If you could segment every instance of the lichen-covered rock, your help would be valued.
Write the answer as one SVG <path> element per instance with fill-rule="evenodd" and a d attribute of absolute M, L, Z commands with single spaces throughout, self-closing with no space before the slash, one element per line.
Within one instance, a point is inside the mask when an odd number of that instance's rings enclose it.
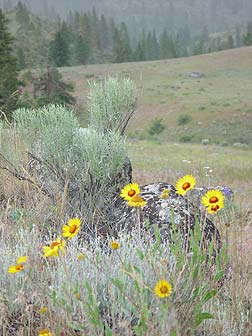
<path fill-rule="evenodd" d="M 142 185 L 140 196 L 147 202 L 145 206 L 141 208 L 134 208 L 129 206 L 120 196 L 115 199 L 113 210 L 111 211 L 113 218 L 111 229 L 112 234 L 116 236 L 117 232 L 123 230 L 129 231 L 135 226 L 140 225 L 143 234 L 146 229 L 146 222 L 148 223 L 147 228 L 153 232 L 153 226 L 157 225 L 160 231 L 162 239 L 165 240 L 171 241 L 172 226 L 180 230 L 184 249 L 190 246 L 188 240 L 197 220 L 203 233 L 203 244 L 205 247 L 209 245 L 209 242 L 214 241 L 215 250 L 219 250 L 221 246 L 221 241 L 219 233 L 213 222 L 202 214 L 197 206 L 196 206 L 185 197 L 178 195 L 173 185 L 165 183 L 155 183 L 143 186 Z"/>

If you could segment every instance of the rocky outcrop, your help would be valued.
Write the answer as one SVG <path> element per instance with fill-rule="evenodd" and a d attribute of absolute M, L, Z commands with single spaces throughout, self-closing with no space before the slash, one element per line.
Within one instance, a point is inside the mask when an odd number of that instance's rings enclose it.
<path fill-rule="evenodd" d="M 212 240 L 214 244 L 215 250 L 219 250 L 221 246 L 221 240 L 219 232 L 212 221 L 199 211 L 199 207 L 195 205 L 186 197 L 181 196 L 177 194 L 174 185 L 161 182 L 142 186 L 140 196 L 147 202 L 145 206 L 141 208 L 132 208 L 120 196 L 115 199 L 112 213 L 113 217 L 111 228 L 111 232 L 115 237 L 119 231 L 124 230 L 129 231 L 137 225 L 141 225 L 141 231 L 143 234 L 147 230 L 153 231 L 154 224 L 158 227 L 163 241 L 172 241 L 172 237 L 171 233 L 173 228 L 180 230 L 183 248 L 189 249 L 189 238 L 197 221 L 203 234 L 202 246 L 207 247 Z"/>

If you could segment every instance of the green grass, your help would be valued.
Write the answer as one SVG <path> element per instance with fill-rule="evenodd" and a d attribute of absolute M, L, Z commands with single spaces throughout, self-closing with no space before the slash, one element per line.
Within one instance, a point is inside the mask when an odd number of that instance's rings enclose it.
<path fill-rule="evenodd" d="M 209 54 L 179 59 L 144 62 L 116 64 L 91 65 L 75 67 L 60 68 L 65 80 L 72 81 L 75 85 L 75 93 L 81 106 L 85 108 L 87 91 L 88 74 L 92 73 L 94 81 L 109 76 L 129 77 L 135 81 L 140 92 L 139 103 L 139 109 L 131 123 L 129 131 L 132 137 L 136 129 L 143 133 L 155 117 L 163 118 L 166 128 L 161 138 L 166 141 L 178 141 L 184 136 L 193 135 L 191 142 L 199 142 L 207 137 L 211 143 L 218 143 L 230 145 L 237 142 L 252 145 L 252 119 L 251 98 L 252 83 L 250 79 L 252 72 L 252 46 Z M 178 119 L 181 114 L 187 114 L 191 116 L 191 120 L 187 125 L 178 126 Z M 201 71 L 205 76 L 199 79 L 190 78 L 187 74 L 193 71 Z M 85 119 L 84 115 L 80 117 Z"/>
<path fill-rule="evenodd" d="M 251 204 L 250 200 L 252 195 L 252 150 L 243 150 L 230 147 L 224 147 L 213 145 L 207 146 L 196 144 L 162 143 L 161 144 L 145 141 L 137 141 L 129 143 L 129 151 L 133 166 L 134 179 L 143 185 L 151 182 L 164 181 L 175 183 L 177 177 L 183 174 L 193 174 L 197 177 L 199 185 L 225 185 L 229 186 L 236 192 L 239 199 L 243 200 L 244 208 Z M 182 161 L 184 160 L 190 161 L 190 163 Z M 210 167 L 210 169 L 203 168 Z"/>

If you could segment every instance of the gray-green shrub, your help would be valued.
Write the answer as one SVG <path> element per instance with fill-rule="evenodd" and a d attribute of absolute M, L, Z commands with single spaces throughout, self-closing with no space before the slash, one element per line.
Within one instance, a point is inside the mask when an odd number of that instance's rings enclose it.
<path fill-rule="evenodd" d="M 87 108 L 89 115 L 89 127 L 99 132 L 104 133 L 111 131 L 120 132 L 118 133 L 123 134 L 130 119 L 136 108 L 137 100 L 137 92 L 136 87 L 133 81 L 125 78 L 124 79 L 110 78 L 100 83 L 92 81 L 89 82 L 89 88 L 90 90 L 88 98 Z"/>

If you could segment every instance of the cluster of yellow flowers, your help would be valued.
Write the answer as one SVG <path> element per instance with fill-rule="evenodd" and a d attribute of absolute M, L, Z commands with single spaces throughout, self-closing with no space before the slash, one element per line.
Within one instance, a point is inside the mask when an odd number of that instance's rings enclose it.
<path fill-rule="evenodd" d="M 203 196 L 201 200 L 202 204 L 207 208 L 208 213 L 216 213 L 221 209 L 224 207 L 224 196 L 222 192 L 219 190 L 213 189 L 211 190 L 210 190 Z M 185 195 L 187 191 L 188 191 L 194 188 L 196 184 L 196 179 L 194 176 L 190 175 L 185 175 L 185 176 L 181 178 L 177 181 L 176 188 L 176 192 L 181 195 Z"/>
<path fill-rule="evenodd" d="M 128 201 L 128 205 L 132 207 L 144 207 L 147 203 L 140 195 L 140 186 L 136 183 L 130 183 L 123 187 L 120 195 L 124 200 Z M 202 203 L 206 208 L 209 213 L 215 213 L 224 207 L 224 195 L 220 190 L 212 189 L 207 192 L 202 198 Z M 190 190 L 194 188 L 196 184 L 196 178 L 191 175 L 186 175 L 180 178 L 179 178 L 176 184 L 176 193 L 183 196 Z M 170 189 L 163 189 L 160 195 L 160 198 L 165 199 L 169 198 Z"/>
<path fill-rule="evenodd" d="M 43 251 L 43 256 L 46 257 L 50 257 L 59 256 L 59 251 L 63 254 L 65 253 L 65 247 L 66 243 L 64 239 L 58 238 L 57 239 L 53 241 L 50 245 L 42 247 Z M 80 219 L 77 218 L 73 218 L 68 221 L 67 225 L 63 225 L 62 231 L 62 235 L 63 237 L 67 237 L 68 240 L 72 238 L 79 232 L 81 223 Z M 16 273 L 22 271 L 24 268 L 24 264 L 27 260 L 29 256 L 20 256 L 16 261 L 16 265 L 13 265 L 8 268 L 8 272 L 11 273 Z"/>
<path fill-rule="evenodd" d="M 147 203 L 140 195 L 140 186 L 136 183 L 130 183 L 122 188 L 120 196 L 127 201 L 129 206 L 134 207 L 144 207 Z M 224 197 L 221 191 L 213 189 L 208 191 L 202 198 L 202 203 L 206 208 L 209 213 L 215 213 L 224 207 Z M 60 238 L 56 238 L 51 244 L 42 247 L 44 258 L 59 256 L 59 252 L 65 255 L 65 247 L 66 243 L 64 239 Z M 176 193 L 183 196 L 190 190 L 194 188 L 196 184 L 196 178 L 191 175 L 185 175 L 176 182 Z M 67 224 L 62 226 L 62 236 L 67 238 L 68 240 L 74 237 L 79 232 L 81 223 L 80 219 L 76 218 L 71 218 Z M 172 286 L 167 280 L 161 279 L 155 284 L 154 291 L 155 295 L 161 298 L 169 297 L 172 292 Z M 16 273 L 22 271 L 29 256 L 21 256 L 16 260 L 16 264 L 9 267 L 8 270 L 9 273 Z M 163 189 L 159 197 L 165 200 L 168 198 L 170 193 L 170 189 Z M 43 329 L 39 331 L 38 336 L 52 336 L 52 333 L 47 329 Z M 116 241 L 112 241 L 110 245 L 111 249 L 116 250 L 120 248 L 120 243 Z M 78 260 L 84 259 L 85 255 L 79 255 Z M 41 308 L 41 314 L 46 308 Z"/>
<path fill-rule="evenodd" d="M 22 271 L 24 267 L 24 263 L 27 261 L 28 257 L 29 256 L 20 256 L 16 261 L 16 265 L 13 265 L 8 268 L 8 272 L 11 273 L 16 273 Z"/>
<path fill-rule="evenodd" d="M 42 247 L 43 253 L 44 258 L 59 256 L 60 251 L 63 255 L 65 252 L 65 247 L 66 243 L 64 239 L 58 238 L 57 239 L 53 241 L 50 245 L 44 246 Z M 80 219 L 76 218 L 71 218 L 66 225 L 63 225 L 62 230 L 62 236 L 67 238 L 68 240 L 74 237 L 79 232 L 81 223 Z M 16 264 L 9 267 L 8 269 L 8 273 L 16 273 L 22 271 L 24 268 L 24 264 L 27 260 L 29 256 L 21 256 L 16 260 Z M 41 329 L 39 332 L 38 336 L 53 336 L 53 334 L 47 329 Z M 41 307 L 40 311 L 41 315 L 47 312 L 47 308 L 45 307 Z"/>
<path fill-rule="evenodd" d="M 60 252 L 65 255 L 65 247 L 66 243 L 64 239 L 58 238 L 52 242 L 49 246 L 43 246 L 44 257 L 50 257 L 59 256 L 59 252 Z M 67 225 L 63 225 L 62 232 L 62 236 L 67 238 L 68 240 L 72 238 L 79 232 L 80 228 L 81 222 L 79 218 L 73 218 L 68 221 Z"/>

